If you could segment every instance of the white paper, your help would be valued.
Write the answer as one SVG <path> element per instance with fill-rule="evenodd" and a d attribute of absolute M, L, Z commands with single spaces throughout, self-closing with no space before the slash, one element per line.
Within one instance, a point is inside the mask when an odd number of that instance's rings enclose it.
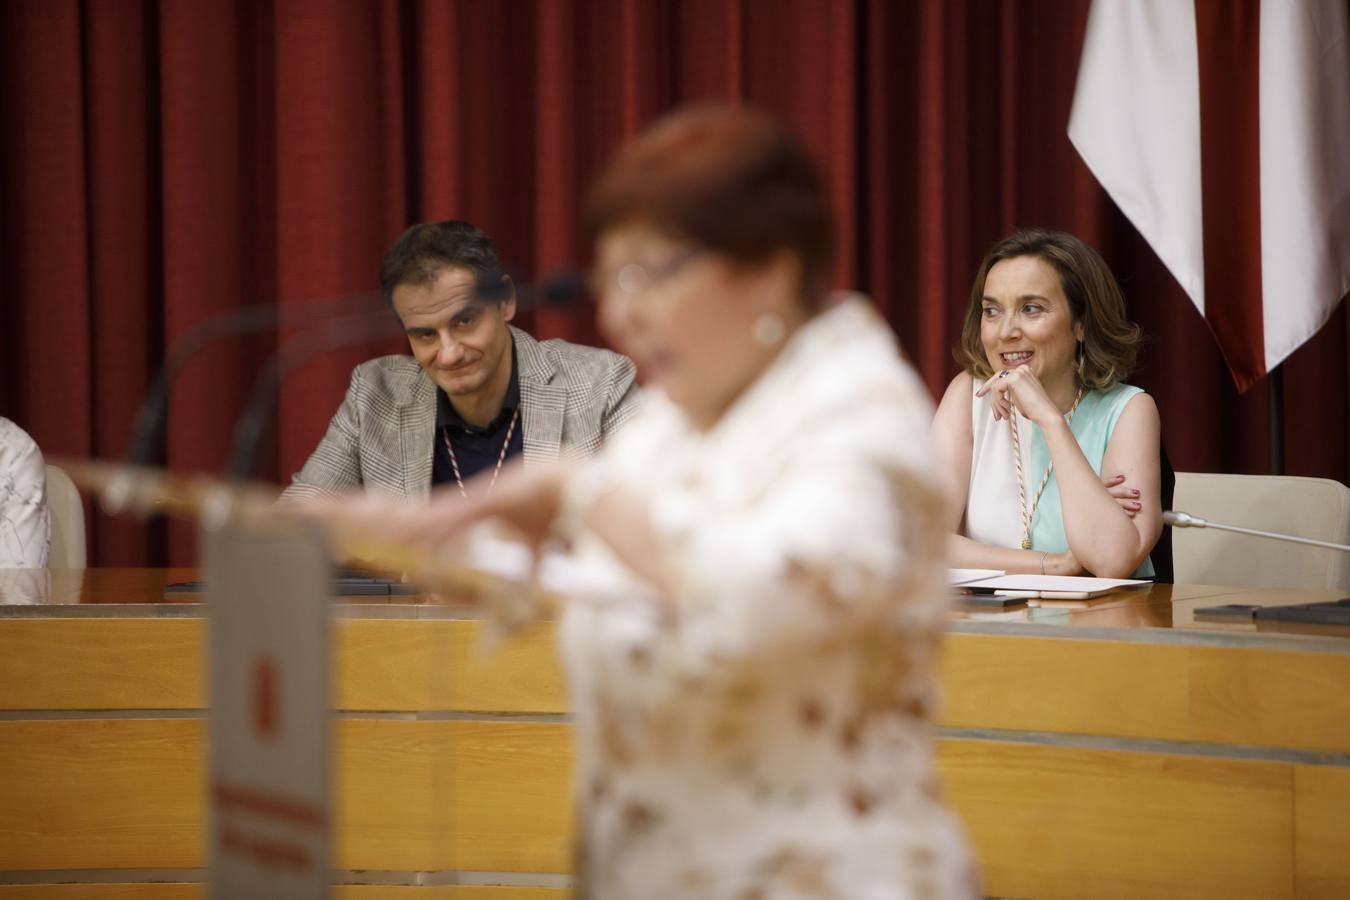
<path fill-rule="evenodd" d="M 1006 570 L 951 568 L 949 572 L 949 585 L 964 585 L 973 582 L 1004 575 Z"/>
<path fill-rule="evenodd" d="M 1095 596 L 1117 589 L 1150 584 L 1148 580 L 1128 579 L 1112 579 L 1081 576 L 1057 576 L 1026 574 L 1014 574 L 994 577 L 962 584 L 967 589 L 1031 592 L 1042 597 L 1051 598 L 1061 595 L 1080 596 Z"/>

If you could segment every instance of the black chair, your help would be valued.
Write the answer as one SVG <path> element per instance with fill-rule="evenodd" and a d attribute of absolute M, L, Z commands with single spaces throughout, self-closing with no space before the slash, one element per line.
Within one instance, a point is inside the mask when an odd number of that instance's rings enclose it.
<path fill-rule="evenodd" d="M 1157 542 L 1150 553 L 1150 559 L 1155 570 L 1155 581 L 1159 583 L 1174 583 L 1174 570 L 1172 546 L 1172 535 L 1170 527 L 1164 526 Z M 1172 509 L 1176 478 L 1175 473 L 1162 442 L 1160 440 L 1160 473 L 1161 507 L 1164 511 Z"/>

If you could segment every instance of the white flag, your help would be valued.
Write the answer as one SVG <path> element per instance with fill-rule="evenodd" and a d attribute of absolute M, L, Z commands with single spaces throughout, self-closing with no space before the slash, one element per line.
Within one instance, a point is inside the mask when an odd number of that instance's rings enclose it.
<path fill-rule="evenodd" d="M 1246 390 L 1321 328 L 1350 287 L 1350 23 L 1346 0 L 1096 0 L 1091 8 L 1068 136 L 1095 176 L 1156 252 L 1209 323 L 1240 389 Z"/>

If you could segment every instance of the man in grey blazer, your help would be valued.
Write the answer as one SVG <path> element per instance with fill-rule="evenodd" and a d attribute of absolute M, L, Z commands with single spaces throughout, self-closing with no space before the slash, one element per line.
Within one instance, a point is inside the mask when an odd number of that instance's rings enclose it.
<path fill-rule="evenodd" d="M 320 443 L 282 497 L 291 501 L 363 487 L 401 496 L 424 496 L 434 484 L 455 485 L 461 493 L 490 489 L 506 460 L 521 455 L 527 464 L 593 455 L 606 436 L 634 412 L 637 391 L 632 361 L 610 351 L 553 340 L 540 342 L 509 324 L 515 313 L 514 288 L 501 267 L 490 237 L 466 221 L 417 224 L 404 233 L 385 256 L 380 273 L 381 290 L 406 332 L 413 356 L 384 356 L 356 366 L 348 392 Z"/>

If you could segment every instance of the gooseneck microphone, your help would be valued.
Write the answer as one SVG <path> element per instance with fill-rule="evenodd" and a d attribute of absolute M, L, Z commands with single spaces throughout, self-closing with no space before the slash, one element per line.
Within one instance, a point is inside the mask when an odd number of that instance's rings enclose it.
<path fill-rule="evenodd" d="M 112 515 L 125 512 L 144 502 L 147 490 L 152 494 L 160 488 L 153 466 L 155 453 L 167 416 L 171 389 L 187 364 L 206 346 L 222 338 L 274 331 L 292 324 L 305 325 L 353 310 L 364 310 L 363 316 L 375 317 L 374 310 L 382 310 L 381 319 L 389 316 L 375 292 L 361 292 L 321 301 L 295 304 L 257 304 L 231 309 L 213 316 L 190 328 L 173 340 L 165 354 L 165 361 L 153 379 L 136 412 L 124 464 L 99 473 L 102 506 Z"/>
<path fill-rule="evenodd" d="M 241 479 L 253 474 L 258 450 L 275 407 L 279 387 L 286 374 L 302 362 L 321 353 L 397 334 L 396 321 L 387 311 L 377 315 L 369 314 L 338 318 L 325 323 L 319 331 L 304 334 L 286 343 L 268 359 L 256 380 L 234 429 L 227 471 L 228 476 Z"/>
<path fill-rule="evenodd" d="M 1165 524 L 1175 528 L 1210 528 L 1260 537 L 1308 545 L 1350 553 L 1350 545 L 1340 544 L 1292 535 L 1265 531 L 1214 522 L 1184 512 L 1170 511 L 1163 511 L 1163 520 Z"/>
<path fill-rule="evenodd" d="M 166 418 L 171 388 L 186 365 L 204 346 L 224 338 L 273 331 L 291 324 L 310 323 L 315 319 L 362 308 L 373 310 L 378 294 L 369 292 L 341 297 L 322 302 L 286 305 L 260 304 L 232 309 L 212 317 L 189 329 L 173 341 L 166 354 L 165 361 L 151 383 L 136 413 L 125 460 L 132 465 L 149 465 Z"/>

